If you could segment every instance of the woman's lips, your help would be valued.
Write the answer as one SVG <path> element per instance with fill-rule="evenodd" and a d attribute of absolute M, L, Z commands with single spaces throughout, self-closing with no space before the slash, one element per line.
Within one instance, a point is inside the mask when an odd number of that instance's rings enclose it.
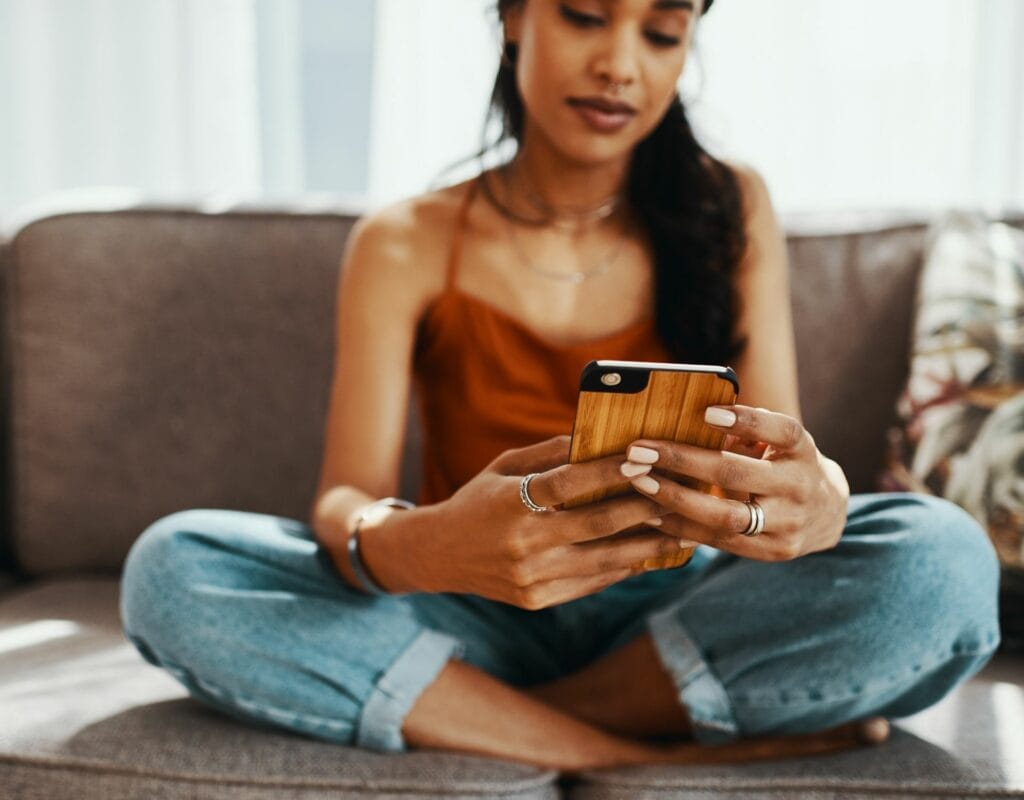
<path fill-rule="evenodd" d="M 608 133 L 617 131 L 624 127 L 634 116 L 636 112 L 622 108 L 612 110 L 587 101 L 575 100 L 569 100 L 569 104 L 590 127 L 599 132 Z"/>

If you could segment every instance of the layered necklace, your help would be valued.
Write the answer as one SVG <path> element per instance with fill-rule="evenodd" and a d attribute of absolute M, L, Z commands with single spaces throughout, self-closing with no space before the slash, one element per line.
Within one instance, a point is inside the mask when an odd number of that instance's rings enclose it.
<path fill-rule="evenodd" d="M 556 209 L 549 204 L 522 180 L 521 176 L 506 163 L 497 169 L 505 185 L 506 196 L 510 186 L 515 184 L 533 210 L 537 212 L 537 217 L 528 217 L 515 212 L 493 194 L 485 175 L 481 177 L 481 187 L 485 196 L 492 205 L 506 220 L 510 241 L 520 260 L 533 272 L 548 278 L 578 283 L 607 273 L 622 249 L 629 231 L 627 222 L 614 246 L 608 250 L 596 264 L 587 269 L 570 272 L 548 269 L 537 265 L 524 250 L 516 229 L 517 224 L 532 227 L 551 227 L 560 232 L 576 233 L 581 225 L 589 223 L 596 224 L 611 216 L 621 204 L 622 194 L 616 194 L 594 207 L 567 206 Z"/>

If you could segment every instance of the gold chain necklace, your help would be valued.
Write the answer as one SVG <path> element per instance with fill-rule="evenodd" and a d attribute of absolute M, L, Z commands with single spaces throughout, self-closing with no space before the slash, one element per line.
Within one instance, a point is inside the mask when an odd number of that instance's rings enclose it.
<path fill-rule="evenodd" d="M 528 203 L 542 215 L 542 224 L 548 224 L 574 232 L 581 223 L 598 222 L 612 215 L 621 203 L 622 194 L 618 193 L 610 197 L 595 207 L 566 206 L 560 209 L 555 209 L 536 193 L 519 174 L 520 170 L 511 171 L 513 180 L 509 181 L 511 163 L 507 163 L 498 168 L 507 188 L 514 182 L 520 188 Z"/>
<path fill-rule="evenodd" d="M 546 269 L 539 266 L 531 259 L 525 251 L 517 234 L 513 223 L 509 220 L 507 228 L 511 242 L 521 261 L 534 273 L 550 278 L 568 281 L 575 283 L 581 283 L 586 280 L 607 273 L 623 248 L 629 229 L 629 225 L 624 225 L 623 230 L 616 243 L 596 265 L 587 270 L 579 270 L 571 272 L 565 272 Z"/>
<path fill-rule="evenodd" d="M 615 244 L 595 266 L 589 269 L 568 272 L 546 269 L 537 265 L 525 251 L 516 230 L 515 222 L 535 227 L 543 226 L 568 227 L 567 220 L 582 220 L 598 222 L 610 216 L 617 208 L 621 200 L 621 195 L 614 196 L 596 208 L 582 209 L 572 209 L 568 212 L 557 211 L 526 187 L 521 180 L 516 179 L 534 208 L 542 208 L 546 213 L 546 219 L 536 220 L 521 217 L 496 198 L 490 190 L 486 177 L 482 175 L 480 181 L 486 197 L 497 210 L 505 217 L 510 241 L 520 260 L 533 272 L 548 278 L 578 283 L 607 273 L 622 250 L 630 229 L 628 224 L 624 225 L 623 230 Z M 509 183 L 507 173 L 508 163 L 499 168 L 507 187 Z"/>

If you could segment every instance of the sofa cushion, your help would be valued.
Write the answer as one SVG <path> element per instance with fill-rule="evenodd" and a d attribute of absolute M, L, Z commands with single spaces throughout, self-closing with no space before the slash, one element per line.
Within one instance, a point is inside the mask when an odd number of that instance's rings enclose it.
<path fill-rule="evenodd" d="M 14 237 L 6 306 L 9 317 L 13 541 L 20 566 L 30 575 L 76 570 L 118 570 L 133 539 L 156 518 L 187 507 L 239 508 L 306 520 L 317 477 L 332 363 L 336 282 L 340 255 L 353 218 L 339 214 L 248 212 L 209 213 L 152 209 L 57 215 L 30 223 Z M 909 228 L 862 234 L 806 234 L 791 239 L 803 404 L 808 425 L 829 454 L 846 466 L 854 488 L 866 488 L 904 366 L 896 340 L 904 327 L 919 231 Z M 415 495 L 419 459 L 418 426 L 410 415 L 401 492 Z M 877 389 L 865 399 L 861 380 Z"/>
<path fill-rule="evenodd" d="M 1024 570 L 1024 484 L 1019 467 L 1024 457 L 1024 231 L 988 220 L 984 214 L 957 212 L 943 216 L 928 233 L 928 248 L 918 293 L 910 375 L 898 404 L 901 426 L 893 430 L 891 460 L 883 477 L 883 488 L 899 491 L 909 490 L 938 495 L 961 505 L 987 528 L 1004 567 Z"/>
<path fill-rule="evenodd" d="M 0 732 L 0 786 L 13 787 L 18 798 L 106 797 L 300 798 L 373 796 L 556 797 L 562 788 L 579 797 L 652 798 L 685 793 L 685 797 L 771 797 L 776 798 L 938 796 L 978 797 L 1024 795 L 1024 660 L 1000 658 L 937 706 L 897 723 L 892 741 L 879 747 L 822 757 L 737 766 L 609 769 L 584 774 L 584 780 L 556 781 L 556 773 L 501 760 L 424 750 L 388 755 L 309 739 L 285 731 L 252 727 L 192 701 L 173 677 L 147 663 L 122 636 L 117 615 L 117 582 L 112 579 L 61 578 L 47 580 L 0 596 Z"/>
<path fill-rule="evenodd" d="M 10 284 L 13 382 L 12 425 L 14 540 L 21 565 L 30 574 L 72 568 L 117 570 L 130 543 L 155 518 L 184 507 L 213 504 L 305 517 L 315 486 L 322 415 L 327 396 L 332 338 L 333 299 L 339 253 L 349 223 L 340 217 L 135 212 L 61 215 L 32 223 L 16 234 Z"/>
<path fill-rule="evenodd" d="M 871 228 L 855 218 L 844 218 L 831 227 L 795 225 L 788 239 L 801 406 L 805 424 L 822 452 L 842 465 L 853 492 L 871 492 L 884 452 L 885 432 L 894 418 L 894 403 L 905 380 L 914 288 L 920 264 L 925 225 L 921 222 Z"/>
<path fill-rule="evenodd" d="M 187 697 L 183 688 L 163 670 L 148 665 L 123 637 L 117 615 L 118 583 L 113 579 L 54 579 L 0 596 L 0 720 L 0 795 L 26 800 L 92 797 L 115 798 L 334 798 L 376 797 L 557 798 L 556 772 L 494 759 L 425 750 L 399 754 L 383 754 L 310 739 L 284 731 L 251 727 L 215 712 Z"/>
<path fill-rule="evenodd" d="M 157 517 L 188 507 L 238 508 L 306 520 L 317 478 L 331 371 L 338 260 L 354 217 L 338 213 L 225 212 L 150 210 L 55 215 L 26 225 L 14 239 L 7 298 L 10 362 L 11 494 L 8 508 L 18 564 L 30 575 L 79 570 L 118 570 L 133 539 Z M 872 491 L 906 369 L 913 294 L 925 227 L 922 221 L 893 224 L 877 217 L 789 221 L 789 244 L 803 418 L 823 451 L 844 466 L 853 491 Z M 414 497 L 418 481 L 420 445 L 411 399 L 400 494 Z"/>
<path fill-rule="evenodd" d="M 54 216 L 29 224 L 15 236 L 9 296 L 12 385 L 13 531 L 20 566 L 30 575 L 70 569 L 117 571 L 131 542 L 151 521 L 181 508 L 207 506 L 253 510 L 306 520 L 316 486 L 333 357 L 335 298 L 340 253 L 353 218 L 339 214 L 234 213 L 137 211 Z"/>

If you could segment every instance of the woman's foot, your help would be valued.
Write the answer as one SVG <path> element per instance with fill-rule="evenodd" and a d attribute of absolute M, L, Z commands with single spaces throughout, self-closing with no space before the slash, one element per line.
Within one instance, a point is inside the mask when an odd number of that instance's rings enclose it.
<path fill-rule="evenodd" d="M 629 743 L 610 761 L 593 768 L 655 764 L 687 764 L 700 765 L 724 763 L 737 763 L 803 757 L 832 753 L 855 748 L 880 744 L 889 738 L 890 728 L 888 721 L 881 717 L 872 717 L 818 733 L 784 736 L 752 738 L 717 746 L 701 745 L 691 741 Z M 574 775 L 579 770 L 563 770 L 563 774 Z"/>

